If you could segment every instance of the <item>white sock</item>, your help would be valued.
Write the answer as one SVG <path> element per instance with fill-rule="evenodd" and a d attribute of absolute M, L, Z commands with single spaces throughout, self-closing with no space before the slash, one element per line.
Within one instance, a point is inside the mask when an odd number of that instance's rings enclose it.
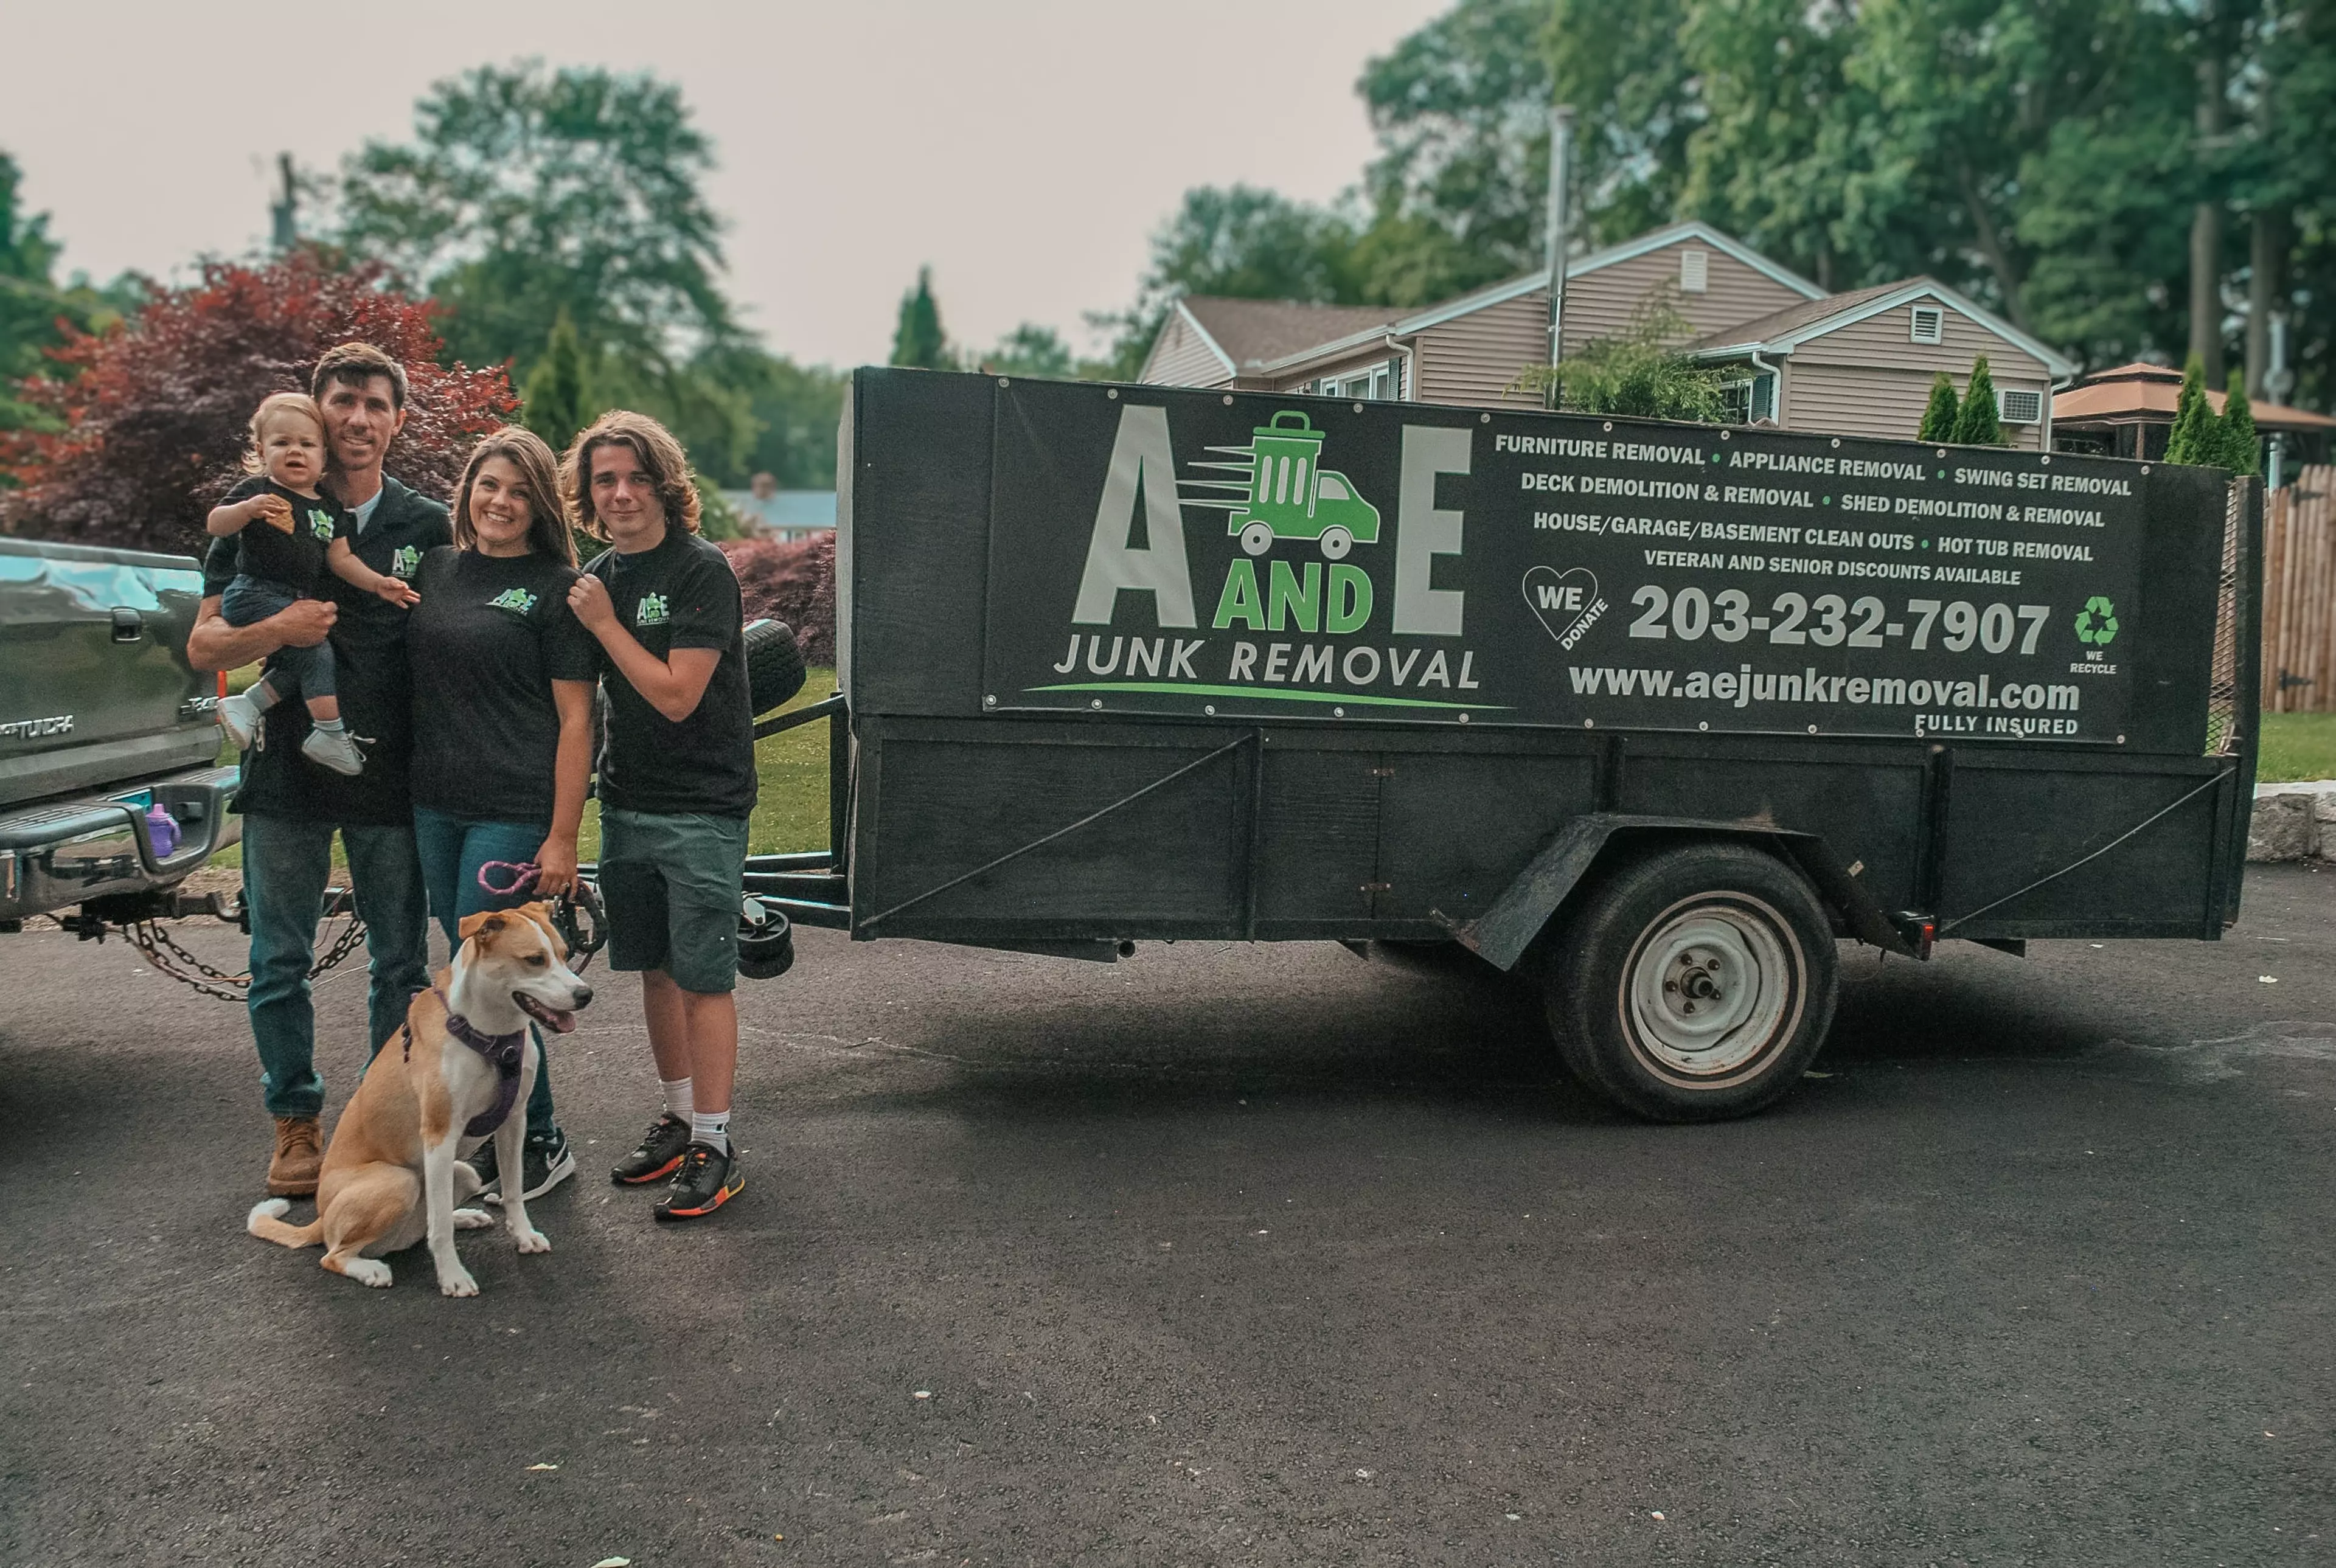
<path fill-rule="evenodd" d="M 336 717 L 332 719 L 312 719 L 312 727 L 326 734 L 341 734 L 345 727 L 342 720 Z"/>
<path fill-rule="evenodd" d="M 694 1112 L 693 1091 L 693 1079 L 687 1076 L 676 1080 L 660 1080 L 666 1115 L 686 1123 L 692 1120 Z"/>
<path fill-rule="evenodd" d="M 730 1147 L 727 1134 L 730 1114 L 727 1110 L 720 1112 L 693 1112 L 691 1118 L 693 1141 L 706 1144 L 726 1154 Z"/>
<path fill-rule="evenodd" d="M 243 695 L 258 710 L 264 712 L 280 699 L 265 677 L 247 687 Z"/>

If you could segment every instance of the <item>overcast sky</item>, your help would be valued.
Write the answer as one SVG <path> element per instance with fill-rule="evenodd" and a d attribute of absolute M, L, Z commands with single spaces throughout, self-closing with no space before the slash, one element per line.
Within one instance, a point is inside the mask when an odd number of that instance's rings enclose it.
<path fill-rule="evenodd" d="M 22 166 L 28 206 L 50 212 L 66 267 L 105 278 L 129 267 L 170 278 L 198 253 L 245 253 L 265 237 L 276 152 L 324 168 L 368 138 L 410 135 L 412 102 L 431 82 L 477 64 L 529 57 L 648 71 L 678 83 L 720 156 L 709 194 L 727 219 L 731 291 L 775 351 L 841 365 L 885 358 L 900 294 L 929 262 L 952 340 L 984 347 L 1025 319 L 1050 324 L 1084 346 L 1083 313 L 1126 304 L 1146 258 L 1146 239 L 1190 186 L 1250 181 L 1319 200 L 1356 181 L 1375 147 L 1353 85 L 1366 60 L 1445 7 L 1445 0 L 856 0 L 842 4 L 426 0 L 361 6 L 5 0 L 9 87 L 0 97 L 0 143 Z"/>

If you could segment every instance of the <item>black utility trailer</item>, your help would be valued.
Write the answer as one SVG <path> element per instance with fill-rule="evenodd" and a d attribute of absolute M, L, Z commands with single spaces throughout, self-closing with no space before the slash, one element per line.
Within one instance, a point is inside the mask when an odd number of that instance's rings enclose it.
<path fill-rule="evenodd" d="M 1582 1082 L 1641 1115 L 1677 1120 L 1742 1115 L 1789 1090 L 1820 1047 L 1835 1008 L 1837 937 L 1918 959 L 1946 936 L 2018 951 L 2029 938 L 2216 938 L 2237 916 L 2253 770 L 2260 492 L 2208 469 L 1780 432 L 1309 397 L 862 370 L 839 438 L 838 696 L 782 722 L 832 719 L 832 854 L 758 857 L 749 881 L 804 922 L 893 937 L 1110 959 L 1142 939 L 1291 940 L 1451 944 L 1544 986 L 1562 1057 Z"/>

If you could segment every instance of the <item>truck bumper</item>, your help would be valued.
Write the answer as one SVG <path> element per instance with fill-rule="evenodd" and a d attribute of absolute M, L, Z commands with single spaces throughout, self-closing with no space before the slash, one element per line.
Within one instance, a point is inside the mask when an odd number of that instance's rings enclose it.
<path fill-rule="evenodd" d="M 97 898 L 167 890 L 239 838 L 239 823 L 228 811 L 240 781 L 238 767 L 199 768 L 102 794 L 34 805 L 0 815 L 0 920 L 57 911 Z M 145 813 L 157 803 L 180 824 L 181 840 L 168 855 L 157 855 Z"/>

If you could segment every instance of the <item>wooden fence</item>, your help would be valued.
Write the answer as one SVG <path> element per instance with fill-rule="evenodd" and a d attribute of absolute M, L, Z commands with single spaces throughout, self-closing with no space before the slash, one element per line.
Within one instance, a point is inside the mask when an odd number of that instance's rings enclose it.
<path fill-rule="evenodd" d="M 2262 682 L 2263 707 L 2271 712 L 2336 712 L 2336 466 L 2314 465 L 2302 468 L 2295 482 L 2270 493 L 2264 516 Z"/>

